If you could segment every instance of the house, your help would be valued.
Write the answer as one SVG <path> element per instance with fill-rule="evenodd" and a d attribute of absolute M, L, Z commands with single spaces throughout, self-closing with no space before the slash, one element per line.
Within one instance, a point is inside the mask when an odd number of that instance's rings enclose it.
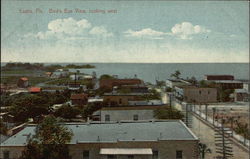
<path fill-rule="evenodd" d="M 101 109 L 93 113 L 93 116 L 95 120 L 103 121 L 107 122 L 112 121 L 129 121 L 146 120 L 150 120 L 155 119 L 154 116 L 154 111 L 157 109 L 163 108 L 167 106 L 165 105 L 138 105 L 136 106 L 129 106 L 119 107 L 121 106 L 115 107 L 104 107 Z"/>
<path fill-rule="evenodd" d="M 88 95 L 83 93 L 79 94 L 72 94 L 70 98 L 72 106 L 73 105 L 86 105 L 88 100 Z"/>
<path fill-rule="evenodd" d="M 28 78 L 24 77 L 23 77 L 19 79 L 17 83 L 17 86 L 23 88 L 27 88 L 29 84 Z"/>
<path fill-rule="evenodd" d="M 39 87 L 31 87 L 28 89 L 29 93 L 39 93 L 43 90 Z"/>
<path fill-rule="evenodd" d="M 234 99 L 237 103 L 237 101 L 241 101 L 248 102 L 249 100 L 249 92 L 245 89 L 235 89 L 234 95 Z"/>
<path fill-rule="evenodd" d="M 176 86 L 183 86 L 190 85 L 192 84 L 184 80 L 178 79 L 172 80 L 174 79 L 167 79 L 166 82 L 166 87 L 174 89 L 173 88 Z"/>
<path fill-rule="evenodd" d="M 205 75 L 204 79 L 207 80 L 214 80 L 212 81 L 217 80 L 234 80 L 234 76 L 230 75 Z"/>
<path fill-rule="evenodd" d="M 112 90 L 114 86 L 130 85 L 139 85 L 145 83 L 142 80 L 138 79 L 134 78 L 136 79 L 106 79 L 100 80 L 100 84 L 99 82 L 100 88 L 104 88 Z"/>
<path fill-rule="evenodd" d="M 179 87 L 175 87 L 175 97 L 180 100 L 182 100 L 186 102 L 207 103 L 212 103 L 217 102 L 217 89 L 215 88 L 205 88 L 193 86 L 177 86 Z"/>
<path fill-rule="evenodd" d="M 168 120 L 156 121 L 144 121 L 122 122 L 100 122 L 78 123 L 64 123 L 63 125 L 73 132 L 72 140 L 68 144 L 69 152 L 71 159 L 123 159 L 127 158 L 142 159 L 154 159 L 159 158 L 164 159 L 168 158 L 173 159 L 198 159 L 198 146 L 199 140 L 192 132 L 189 128 L 187 128 L 183 122 L 178 120 Z M 25 129 L 5 140 L 0 147 L 0 158 L 19 158 L 27 143 L 27 139 L 35 133 L 36 125 L 28 125 Z"/>
<path fill-rule="evenodd" d="M 47 72 L 45 73 L 46 77 L 51 77 L 52 73 L 53 72 Z"/>
<path fill-rule="evenodd" d="M 142 100 L 142 95 L 143 97 L 144 93 L 122 93 L 112 92 L 110 93 L 104 93 L 103 97 L 104 103 L 105 103 L 110 106 L 120 106 L 129 105 L 129 101 L 133 101 Z"/>

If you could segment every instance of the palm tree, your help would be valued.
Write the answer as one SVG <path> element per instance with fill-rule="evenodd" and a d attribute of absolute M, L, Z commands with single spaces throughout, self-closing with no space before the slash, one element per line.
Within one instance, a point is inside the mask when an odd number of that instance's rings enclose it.
<path fill-rule="evenodd" d="M 174 74 L 173 72 L 171 75 L 171 77 L 177 78 L 175 79 L 180 79 L 180 76 L 181 74 L 179 70 L 176 70 Z"/>
<path fill-rule="evenodd" d="M 208 153 L 212 153 L 211 149 L 206 146 L 208 145 L 201 143 L 198 144 L 199 148 L 199 152 L 201 159 L 205 159 L 205 154 Z"/>

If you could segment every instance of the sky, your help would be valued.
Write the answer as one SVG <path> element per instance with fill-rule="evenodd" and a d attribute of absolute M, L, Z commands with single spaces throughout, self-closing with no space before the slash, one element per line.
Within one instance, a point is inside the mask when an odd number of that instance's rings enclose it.
<path fill-rule="evenodd" d="M 77 1 L 47 1 L 29 0 L 25 1 L 11 0 L 4 0 L 0 2 L 2 6 L 1 13 L 1 62 L 58 62 L 93 63 L 97 62 L 152 63 L 183 63 L 244 62 L 249 62 L 249 5 L 247 1 L 169 1 Z"/>

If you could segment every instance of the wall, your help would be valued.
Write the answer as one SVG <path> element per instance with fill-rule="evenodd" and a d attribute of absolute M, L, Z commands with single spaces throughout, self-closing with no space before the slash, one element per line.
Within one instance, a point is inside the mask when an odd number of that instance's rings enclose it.
<path fill-rule="evenodd" d="M 188 102 L 193 102 L 195 99 L 195 102 L 202 103 L 210 103 L 217 102 L 217 89 L 215 88 L 185 88 L 184 91 L 184 100 Z"/>
<path fill-rule="evenodd" d="M 110 115 L 110 121 L 114 121 L 127 120 L 133 120 L 134 115 L 138 115 L 138 120 L 145 120 L 154 119 L 154 110 L 103 110 L 99 111 L 101 112 L 101 121 L 105 121 L 105 115 Z"/>

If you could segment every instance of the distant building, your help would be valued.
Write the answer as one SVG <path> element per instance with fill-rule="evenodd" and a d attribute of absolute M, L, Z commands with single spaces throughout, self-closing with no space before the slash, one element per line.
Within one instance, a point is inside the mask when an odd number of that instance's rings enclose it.
<path fill-rule="evenodd" d="M 128 122 L 90 123 L 81 123 L 63 124 L 74 134 L 71 140 L 68 144 L 70 157 L 72 159 L 140 159 L 155 159 L 159 158 L 164 159 L 198 159 L 199 155 L 198 148 L 199 139 L 194 135 L 190 129 L 186 127 L 182 121 L 174 120 L 166 120 L 162 121 L 150 121 Z M 28 138 L 35 134 L 36 125 L 29 125 L 18 133 L 12 136 L 3 142 L 0 147 L 0 158 L 19 158 L 21 155 L 27 144 Z"/>
<path fill-rule="evenodd" d="M 100 84 L 99 84 L 101 88 L 113 89 L 114 86 L 130 85 L 138 85 L 143 84 L 143 81 L 139 79 L 103 79 L 105 80 L 100 80 Z"/>
<path fill-rule="evenodd" d="M 180 79 L 174 79 L 176 80 L 171 79 L 167 79 L 166 82 L 166 87 L 172 88 L 172 89 L 177 86 L 183 86 L 190 85 L 192 84 L 188 82 Z"/>
<path fill-rule="evenodd" d="M 234 76 L 230 75 L 205 75 L 204 79 L 207 80 L 234 80 Z"/>
<path fill-rule="evenodd" d="M 248 102 L 249 100 L 249 92 L 245 89 L 235 89 L 234 96 L 234 100 L 237 101 L 241 101 Z"/>
<path fill-rule="evenodd" d="M 17 83 L 17 86 L 23 88 L 27 88 L 29 85 L 28 79 L 29 78 L 23 77 L 19 79 Z"/>
<path fill-rule="evenodd" d="M 144 93 L 115 93 L 111 92 L 113 93 L 106 93 L 103 95 L 104 103 L 105 103 L 110 106 L 118 106 L 129 105 L 129 101 L 134 101 L 141 100 L 142 95 L 144 95 Z"/>
<path fill-rule="evenodd" d="M 84 89 L 80 82 L 72 82 L 68 83 L 68 89 L 71 90 L 78 90 L 82 87 Z"/>
<path fill-rule="evenodd" d="M 48 77 L 51 77 L 52 73 L 53 72 L 47 72 L 44 74 Z"/>
<path fill-rule="evenodd" d="M 206 103 L 212 103 L 217 102 L 217 89 L 215 88 L 204 88 L 193 86 L 178 86 L 180 87 L 175 87 L 175 95 L 177 99 L 182 100 L 186 102 Z"/>
<path fill-rule="evenodd" d="M 39 87 L 31 87 L 28 89 L 29 93 L 39 93 L 43 90 Z"/>
<path fill-rule="evenodd" d="M 216 81 L 213 81 L 217 87 L 219 87 L 225 90 L 226 89 L 242 89 L 243 87 L 243 82 L 236 80 L 220 80 Z"/>
<path fill-rule="evenodd" d="M 73 105 L 86 105 L 88 100 L 88 95 L 83 93 L 79 94 L 72 94 L 70 98 L 72 106 Z"/>
<path fill-rule="evenodd" d="M 94 116 L 95 120 L 103 121 L 107 122 L 112 121 L 129 121 L 146 120 L 150 120 L 155 119 L 154 115 L 154 111 L 157 109 L 163 108 L 167 106 L 161 105 L 136 105 L 138 106 L 133 106 L 115 107 L 104 107 L 101 109 L 93 113 L 93 118 Z"/>
<path fill-rule="evenodd" d="M 73 80 L 82 80 L 84 76 L 82 75 L 70 75 L 70 79 Z"/>
<path fill-rule="evenodd" d="M 149 93 L 149 88 L 143 84 L 138 84 L 136 85 L 125 85 L 119 86 L 121 87 L 117 89 L 120 90 L 118 89 L 123 90 L 121 89 L 125 90 L 127 89 L 132 93 Z"/>
<path fill-rule="evenodd" d="M 51 78 L 59 78 L 66 77 L 70 74 L 69 73 L 68 71 L 64 71 L 61 69 L 58 70 L 52 73 Z"/>

